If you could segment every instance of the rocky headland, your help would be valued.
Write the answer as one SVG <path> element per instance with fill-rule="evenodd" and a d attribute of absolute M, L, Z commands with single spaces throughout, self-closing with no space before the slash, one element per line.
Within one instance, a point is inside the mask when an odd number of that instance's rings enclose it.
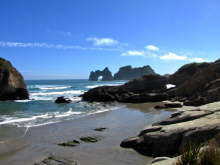
<path fill-rule="evenodd" d="M 220 89 L 220 60 L 209 63 L 195 63 L 184 65 L 173 74 L 168 76 L 164 76 L 156 74 L 142 76 L 142 77 L 134 79 L 128 82 L 123 85 L 115 87 L 116 86 L 105 86 L 92 89 L 82 95 L 83 100 L 88 101 L 101 101 L 105 102 L 110 101 L 114 101 L 130 103 L 136 103 L 149 102 L 169 100 L 178 101 L 184 102 L 184 105 L 198 106 L 217 101 L 220 101 L 220 97 L 219 93 Z M 175 86 L 174 88 L 167 88 L 167 84 L 171 84 Z"/>
<path fill-rule="evenodd" d="M 25 83 L 23 78 L 21 74 L 14 68 L 10 62 L 2 58 L 0 58 L 0 100 L 21 100 L 28 99 L 29 97 L 28 91 L 27 91 Z"/>
<path fill-rule="evenodd" d="M 112 72 L 107 67 L 103 70 L 102 71 L 98 70 L 94 71 L 91 72 L 89 77 L 89 81 L 96 81 L 100 78 L 98 77 L 102 77 L 102 81 L 122 80 L 130 80 L 141 77 L 145 75 L 154 75 L 156 74 L 152 68 L 149 65 L 141 67 L 133 68 L 131 67 L 133 66 L 127 65 L 129 66 L 125 66 L 118 69 L 120 70 L 112 76 Z"/>

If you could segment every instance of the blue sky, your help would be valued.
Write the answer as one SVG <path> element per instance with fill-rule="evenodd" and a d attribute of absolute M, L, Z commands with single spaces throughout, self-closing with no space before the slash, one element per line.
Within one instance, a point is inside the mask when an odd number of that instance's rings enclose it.
<path fill-rule="evenodd" d="M 172 73 L 178 69 L 181 65 L 192 62 L 214 61 L 219 58 L 220 52 L 220 12 L 219 8 L 220 4 L 220 0 L 114 0 L 1 0 L 0 5 L 0 56 L 11 61 L 18 70 L 24 75 L 25 79 L 56 79 L 79 78 L 87 78 L 91 70 L 102 69 L 107 66 L 115 73 L 119 67 L 126 65 L 138 66 L 149 65 L 157 72 L 161 74 Z"/>

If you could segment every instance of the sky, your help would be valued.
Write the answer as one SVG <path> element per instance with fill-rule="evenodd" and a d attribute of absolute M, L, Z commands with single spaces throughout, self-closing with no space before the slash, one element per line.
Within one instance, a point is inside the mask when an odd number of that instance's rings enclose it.
<path fill-rule="evenodd" d="M 107 65 L 114 74 L 121 66 L 130 65 L 134 67 L 140 67 L 146 65 L 150 65 L 158 74 L 174 73 L 178 68 L 187 63 L 198 62 L 208 62 L 216 60 L 220 57 L 220 12 L 219 8 L 220 4 L 220 0 L 0 0 L 0 56 L 10 61 L 23 75 L 25 79 L 87 79 L 91 70 L 104 69 Z"/>

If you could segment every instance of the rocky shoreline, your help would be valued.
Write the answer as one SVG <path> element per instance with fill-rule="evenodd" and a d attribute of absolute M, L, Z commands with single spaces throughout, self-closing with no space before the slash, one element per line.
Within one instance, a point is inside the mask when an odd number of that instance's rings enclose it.
<path fill-rule="evenodd" d="M 140 132 L 138 136 L 126 139 L 121 143 L 121 147 L 128 148 L 132 148 L 138 152 L 145 155 L 156 157 L 163 157 L 161 164 L 164 160 L 168 164 L 172 165 L 175 159 L 170 159 L 180 153 L 185 145 L 189 143 L 197 144 L 199 145 L 203 144 L 204 145 L 210 140 L 220 133 L 220 102 L 213 103 L 198 107 L 193 107 L 185 106 L 179 109 L 174 113 L 167 119 L 153 124 L 147 127 Z M 155 158 L 157 163 L 159 162 L 159 158 Z"/>
<path fill-rule="evenodd" d="M 163 106 L 159 105 L 154 108 L 158 109 L 169 108 L 176 108 L 177 112 L 173 113 L 168 119 L 155 123 L 141 131 L 138 136 L 126 139 L 121 143 L 121 147 L 126 148 L 132 148 L 138 152 L 145 155 L 155 157 L 164 157 L 162 158 L 155 158 L 157 163 L 161 160 L 165 160 L 172 165 L 175 160 L 167 157 L 174 157 L 181 154 L 181 152 L 186 145 L 190 143 L 200 145 L 204 145 L 220 133 L 220 97 L 219 93 L 220 89 L 220 60 L 217 61 L 209 63 L 196 63 L 188 64 L 183 66 L 173 74 L 164 76 L 160 75 L 147 75 L 130 81 L 120 86 L 105 86 L 92 89 L 82 95 L 82 99 L 85 101 L 109 102 L 114 101 L 126 103 L 158 102 L 168 100 L 172 102 L 178 101 L 182 102 L 183 107 L 178 103 L 166 104 Z M 167 88 L 168 84 L 174 86 L 171 88 Z"/>

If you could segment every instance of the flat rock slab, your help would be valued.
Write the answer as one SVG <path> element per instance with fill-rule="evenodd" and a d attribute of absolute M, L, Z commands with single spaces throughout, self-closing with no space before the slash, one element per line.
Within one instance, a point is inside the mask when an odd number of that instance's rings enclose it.
<path fill-rule="evenodd" d="M 152 126 L 149 126 L 140 132 L 138 136 L 126 139 L 121 143 L 121 147 L 128 148 L 132 148 L 142 154 L 155 157 L 160 156 L 174 156 L 179 153 L 186 144 L 191 142 L 200 144 L 204 144 L 210 140 L 215 136 L 220 133 L 220 102 L 216 102 L 218 103 L 213 103 L 208 105 L 197 108 L 189 107 L 182 107 L 180 112 L 176 112 L 172 115 L 166 120 L 157 123 Z"/>
<path fill-rule="evenodd" d="M 45 159 L 39 163 L 35 163 L 34 165 L 76 165 L 78 164 L 74 161 L 70 160 L 55 156 L 51 156 Z"/>

